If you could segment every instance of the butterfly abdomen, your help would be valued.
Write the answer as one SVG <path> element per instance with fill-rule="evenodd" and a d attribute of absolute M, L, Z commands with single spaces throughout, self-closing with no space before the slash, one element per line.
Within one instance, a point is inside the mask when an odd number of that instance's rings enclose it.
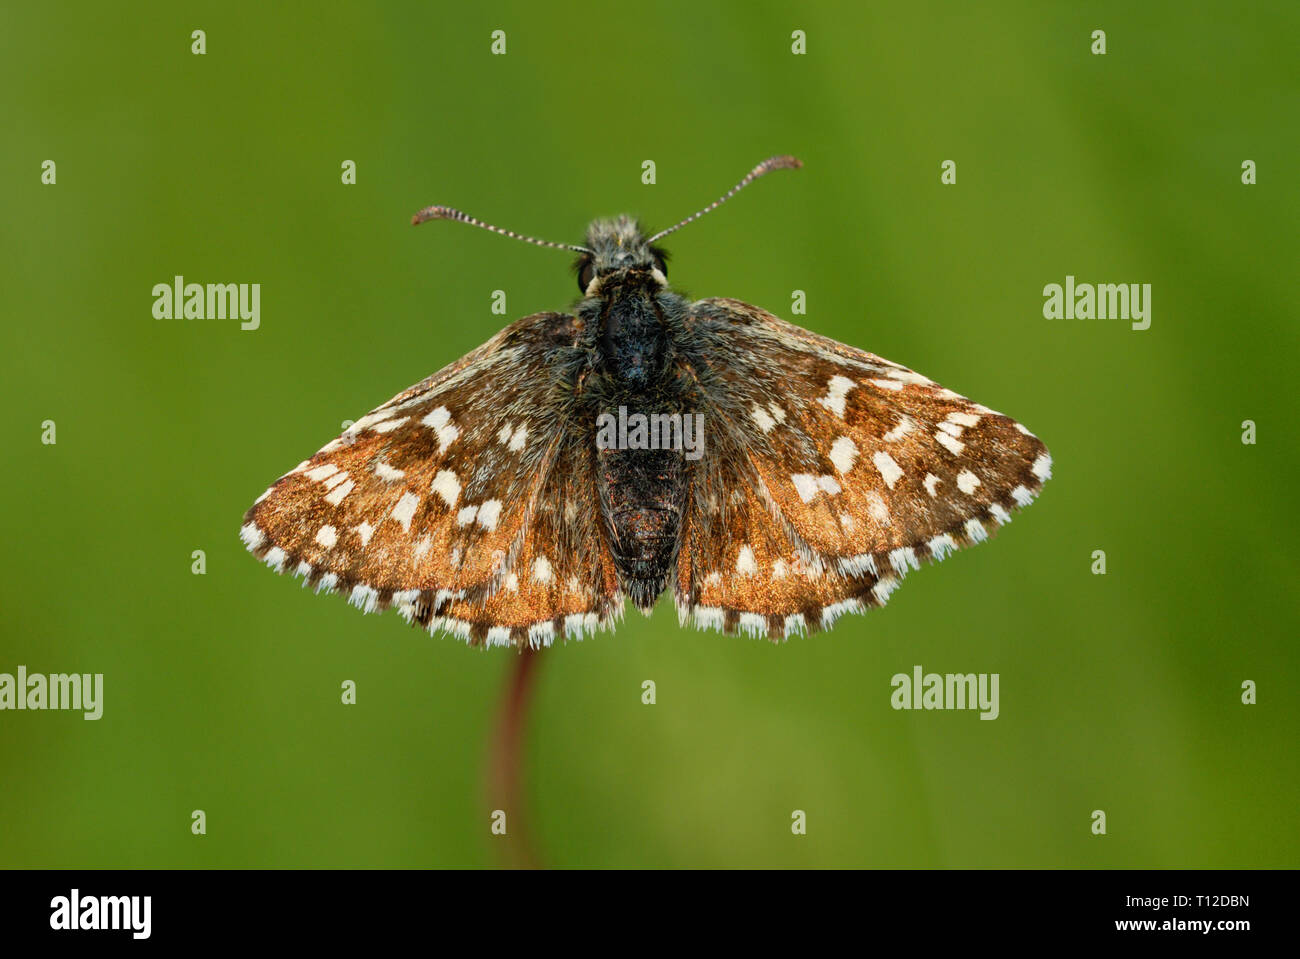
<path fill-rule="evenodd" d="M 602 449 L 597 451 L 600 500 L 607 536 L 623 588 L 639 609 L 648 610 L 664 590 L 675 567 L 684 512 L 688 501 L 689 479 L 685 461 L 676 450 L 642 450 Z"/>

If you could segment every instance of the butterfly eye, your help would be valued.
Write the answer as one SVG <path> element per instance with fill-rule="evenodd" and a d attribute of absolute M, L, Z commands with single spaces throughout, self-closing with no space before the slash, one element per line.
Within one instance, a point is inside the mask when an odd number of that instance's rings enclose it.
<path fill-rule="evenodd" d="M 667 268 L 665 260 L 662 257 L 656 256 L 654 260 L 654 267 L 662 274 L 665 279 L 667 278 Z"/>
<path fill-rule="evenodd" d="M 589 258 L 583 260 L 580 264 L 578 274 L 578 285 L 581 292 L 585 293 L 595 277 L 595 269 L 594 264 Z"/>

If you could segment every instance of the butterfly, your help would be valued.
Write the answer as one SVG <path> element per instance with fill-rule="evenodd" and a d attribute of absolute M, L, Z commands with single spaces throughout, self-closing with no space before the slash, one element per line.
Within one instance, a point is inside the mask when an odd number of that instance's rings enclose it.
<path fill-rule="evenodd" d="M 613 627 L 629 599 L 645 613 L 671 587 L 681 623 L 779 640 L 828 628 L 843 614 L 882 606 L 907 572 L 985 538 L 1033 500 L 1052 471 L 1047 447 L 1019 423 L 897 364 L 801 328 L 740 300 L 715 297 L 692 302 L 671 290 L 661 239 L 721 205 L 749 183 L 774 170 L 799 168 L 800 160 L 783 155 L 764 161 L 711 206 L 648 238 L 630 216 L 593 222 L 582 246 L 554 243 L 503 230 L 448 207 L 426 207 L 412 221 L 455 220 L 538 245 L 574 251 L 581 298 L 571 313 L 542 312 L 515 321 L 481 346 L 368 413 L 275 482 L 247 511 L 240 534 L 249 551 L 278 571 L 296 574 L 318 590 L 339 592 L 367 613 L 392 607 L 409 622 L 484 646 L 539 647 Z M 681 428 L 699 423 L 698 457 L 682 448 Z"/>

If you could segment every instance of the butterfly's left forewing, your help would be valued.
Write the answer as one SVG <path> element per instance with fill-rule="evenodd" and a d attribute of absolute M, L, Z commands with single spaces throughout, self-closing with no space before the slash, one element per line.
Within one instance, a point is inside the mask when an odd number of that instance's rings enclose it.
<path fill-rule="evenodd" d="M 881 603 L 904 574 L 927 559 L 942 559 L 949 551 L 980 541 L 1034 498 L 1050 474 L 1051 460 L 1045 446 L 1020 424 L 894 363 L 806 331 L 738 300 L 712 299 L 694 304 L 687 322 L 688 364 L 700 387 L 714 431 L 747 461 L 754 498 L 774 515 L 772 529 L 781 531 L 829 581 L 808 590 L 808 606 L 822 603 L 829 591 L 840 603 L 862 598 L 857 608 Z M 765 547 L 766 561 L 741 532 L 732 537 L 726 554 L 714 556 L 714 568 L 699 571 L 696 594 L 711 576 L 724 584 L 743 566 L 752 582 L 765 579 L 777 590 L 789 564 Z M 720 463 L 704 464 L 701 476 L 717 470 L 730 455 L 713 450 Z"/>
<path fill-rule="evenodd" d="M 598 565 L 569 568 L 560 543 L 585 545 L 584 560 L 600 556 L 582 524 L 564 521 L 564 504 L 545 503 L 544 496 L 565 493 L 564 478 L 572 476 L 572 399 L 585 358 L 575 344 L 581 335 L 580 321 L 566 314 L 536 314 L 512 324 L 483 346 L 377 408 L 271 486 L 247 512 L 241 534 L 250 550 L 278 570 L 296 573 L 319 588 L 341 591 L 367 611 L 393 606 L 421 625 L 445 629 L 476 643 L 541 641 L 545 623 L 591 628 L 609 622 L 613 601 Z M 578 586 L 567 591 L 508 588 L 518 579 L 544 587 L 546 563 Z M 530 564 L 526 578 L 515 567 Z"/>

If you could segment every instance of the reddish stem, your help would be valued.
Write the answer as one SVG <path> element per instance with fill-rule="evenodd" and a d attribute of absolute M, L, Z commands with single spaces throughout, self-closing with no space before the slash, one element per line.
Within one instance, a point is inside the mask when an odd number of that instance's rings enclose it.
<path fill-rule="evenodd" d="M 497 841 L 505 843 L 506 864 L 519 868 L 537 868 L 539 864 L 530 839 L 526 794 L 524 783 L 525 736 L 530 698 L 535 685 L 537 666 L 541 657 L 535 649 L 524 648 L 517 656 L 509 677 L 507 689 L 499 711 L 491 751 L 488 780 L 489 808 L 505 810 L 507 821 L 507 835 Z"/>

